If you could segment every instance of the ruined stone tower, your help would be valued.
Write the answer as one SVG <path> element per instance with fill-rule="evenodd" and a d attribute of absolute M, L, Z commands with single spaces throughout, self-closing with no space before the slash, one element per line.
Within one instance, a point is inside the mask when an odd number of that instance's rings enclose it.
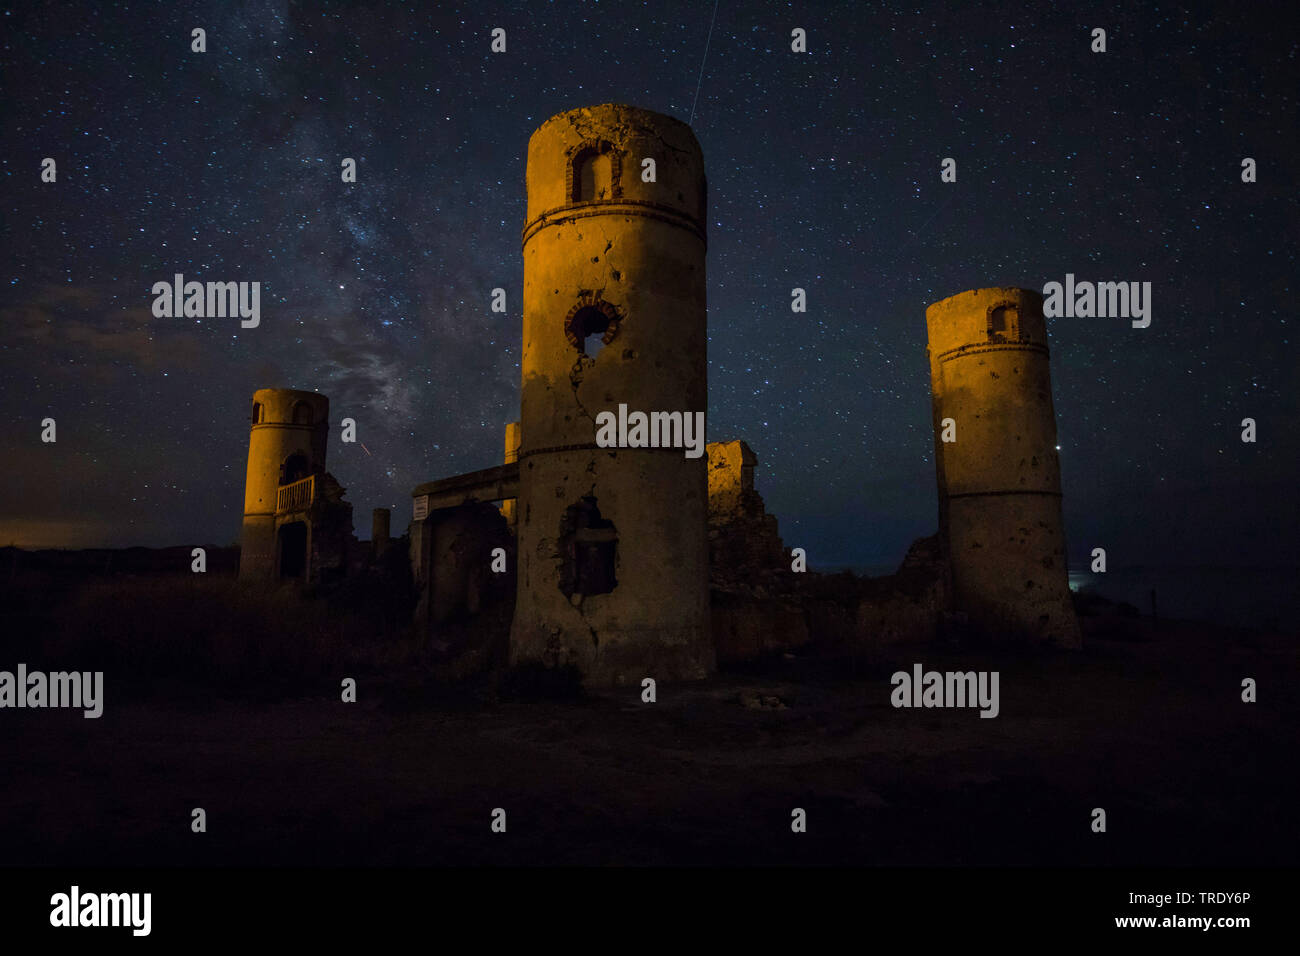
<path fill-rule="evenodd" d="M 927 314 L 939 500 L 940 541 L 951 567 L 954 602 L 976 628 L 994 640 L 1041 639 L 1067 647 L 1079 646 L 1080 634 L 1068 587 L 1059 466 L 1043 303 L 1039 292 L 1014 288 L 989 288 L 963 292 L 930 305 Z M 943 442 L 946 418 L 956 441 Z"/>
<path fill-rule="evenodd" d="M 681 448 L 597 448 L 595 417 L 604 411 L 706 411 L 705 182 L 701 150 L 689 126 L 668 117 L 623 105 L 603 105 L 564 112 L 545 122 L 530 138 L 527 159 L 527 216 L 523 233 L 524 283 L 518 526 L 518 593 L 510 644 L 511 663 L 539 661 L 549 666 L 576 665 L 590 685 L 611 685 L 655 679 L 702 678 L 715 667 L 709 631 L 706 458 L 687 458 Z"/>
<path fill-rule="evenodd" d="M 318 393 L 284 389 L 260 389 L 253 394 L 239 574 L 243 580 L 274 580 L 282 576 L 296 577 L 306 573 L 310 544 L 311 525 L 305 516 L 324 490 L 315 486 L 324 477 L 329 405 L 328 398 Z"/>

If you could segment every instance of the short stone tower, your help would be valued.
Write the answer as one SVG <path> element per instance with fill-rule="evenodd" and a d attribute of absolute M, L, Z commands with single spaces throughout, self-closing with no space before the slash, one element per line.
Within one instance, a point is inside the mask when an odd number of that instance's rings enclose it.
<path fill-rule="evenodd" d="M 524 266 L 517 600 L 510 641 L 511 663 L 539 661 L 549 666 L 576 665 L 589 685 L 704 677 L 714 669 L 714 654 L 709 632 L 706 457 L 687 458 L 681 448 L 597 448 L 595 418 L 601 411 L 704 412 L 707 406 L 705 267 L 705 182 L 702 153 L 690 128 L 678 120 L 629 106 L 603 105 L 563 112 L 544 123 L 530 138 L 527 157 L 527 221 L 522 235 Z"/>
<path fill-rule="evenodd" d="M 1042 296 L 1035 291 L 1015 288 L 988 288 L 963 292 L 930 305 L 927 314 L 939 503 L 940 543 L 950 563 L 955 608 L 966 613 L 974 627 L 994 640 L 1037 639 L 1068 647 L 1080 646 L 1080 632 L 1069 592 L 1055 423 Z M 942 441 L 946 429 L 956 440 Z"/>
<path fill-rule="evenodd" d="M 329 406 L 328 398 L 316 392 L 282 389 L 259 389 L 253 395 L 239 574 L 241 579 L 266 581 L 306 575 L 311 527 L 304 515 L 323 490 L 314 486 L 324 477 Z"/>

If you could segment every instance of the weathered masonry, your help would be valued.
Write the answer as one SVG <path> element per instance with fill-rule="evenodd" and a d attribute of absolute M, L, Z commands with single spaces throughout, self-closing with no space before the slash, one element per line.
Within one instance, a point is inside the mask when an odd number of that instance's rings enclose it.
<path fill-rule="evenodd" d="M 1054 409 L 1052 400 L 1046 326 L 1039 292 L 1015 288 L 988 288 L 964 292 L 932 304 L 927 311 L 939 508 L 939 540 L 951 571 L 954 606 L 990 638 L 1043 640 L 1072 648 L 1080 644 L 1080 631 L 1069 592 Z M 946 421 L 955 441 L 942 441 Z"/>
<path fill-rule="evenodd" d="M 675 119 L 628 106 L 604 105 L 567 111 L 548 120 L 530 138 L 527 160 L 527 221 L 523 231 L 524 285 L 518 515 L 518 590 L 510 644 L 510 661 L 576 665 L 591 684 L 633 683 L 652 673 L 661 679 L 703 677 L 715 667 L 709 634 L 706 463 L 670 448 L 603 449 L 595 446 L 595 415 L 624 403 L 634 409 L 705 411 L 707 402 L 705 275 L 705 180 L 701 150 L 690 128 Z M 644 158 L 655 160 L 656 182 L 644 182 L 640 172 Z"/>

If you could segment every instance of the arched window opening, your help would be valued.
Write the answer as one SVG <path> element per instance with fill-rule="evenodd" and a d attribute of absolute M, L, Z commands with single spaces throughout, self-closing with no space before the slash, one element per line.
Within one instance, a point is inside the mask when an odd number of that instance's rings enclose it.
<path fill-rule="evenodd" d="M 1019 339 L 1019 325 L 1018 308 L 1013 305 L 1002 305 L 994 308 L 989 312 L 988 334 L 989 340 L 1000 341 L 1014 341 Z"/>
<path fill-rule="evenodd" d="M 263 405 L 259 402 L 254 402 L 252 406 L 251 421 L 256 424 L 264 422 L 263 411 Z"/>
<path fill-rule="evenodd" d="M 309 425 L 313 424 L 313 413 L 310 404 L 304 401 L 301 401 L 295 404 L 293 411 L 293 424 Z"/>
<path fill-rule="evenodd" d="M 574 197 L 574 201 L 588 201 L 598 199 L 611 198 L 612 179 L 609 154 L 586 153 L 581 159 L 575 176 L 577 193 Z"/>
<path fill-rule="evenodd" d="M 616 199 L 621 196 L 619 154 L 608 141 L 586 143 L 574 153 L 570 168 L 570 198 L 574 203 L 606 199 Z"/>
<path fill-rule="evenodd" d="M 301 452 L 296 452 L 287 458 L 283 466 L 280 484 L 285 485 L 306 478 L 310 473 L 310 466 L 307 456 Z"/>

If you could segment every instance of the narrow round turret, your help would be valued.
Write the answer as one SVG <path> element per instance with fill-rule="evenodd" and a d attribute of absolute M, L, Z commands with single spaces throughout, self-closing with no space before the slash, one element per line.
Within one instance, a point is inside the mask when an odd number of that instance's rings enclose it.
<path fill-rule="evenodd" d="M 1035 291 L 1015 288 L 989 288 L 964 292 L 934 303 L 927 310 L 941 537 L 950 563 L 955 604 L 993 639 L 1039 638 L 1065 646 L 1079 646 L 1079 630 L 1069 591 L 1061 501 L 1060 472 L 1042 296 Z"/>
<path fill-rule="evenodd" d="M 281 487 L 324 472 L 328 426 L 329 402 L 327 397 L 315 392 L 285 389 L 260 389 L 254 393 L 250 417 L 250 431 L 240 563 L 240 578 L 272 581 L 277 576 L 276 519 Z"/>

